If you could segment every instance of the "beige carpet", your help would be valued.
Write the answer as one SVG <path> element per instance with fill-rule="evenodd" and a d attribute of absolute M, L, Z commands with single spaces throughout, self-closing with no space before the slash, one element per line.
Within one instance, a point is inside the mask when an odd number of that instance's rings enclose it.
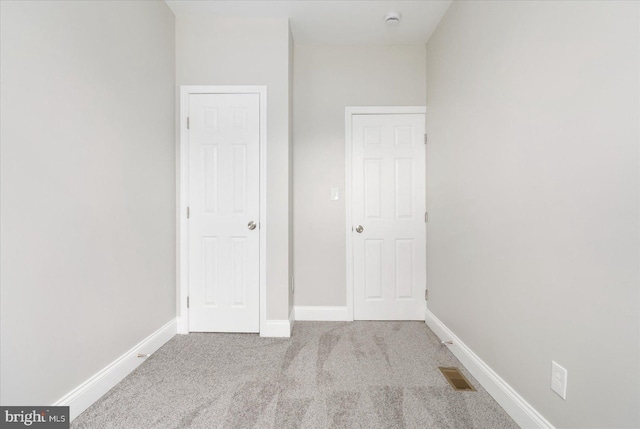
<path fill-rule="evenodd" d="M 92 428 L 301 428 L 518 428 L 508 415 L 463 368 L 463 372 L 478 390 L 474 392 L 454 391 L 438 370 L 439 366 L 462 366 L 423 322 L 296 322 L 292 339 L 261 338 L 251 334 L 193 334 L 176 336 L 118 385 L 71 423 L 73 429 Z"/>

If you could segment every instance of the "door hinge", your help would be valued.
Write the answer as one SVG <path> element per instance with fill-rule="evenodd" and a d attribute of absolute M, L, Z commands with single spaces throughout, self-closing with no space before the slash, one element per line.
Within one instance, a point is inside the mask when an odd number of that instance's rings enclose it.
<path fill-rule="evenodd" d="M 190 119 L 191 118 L 187 117 L 187 129 L 190 129 Z"/>
<path fill-rule="evenodd" d="M 428 141 L 427 135 L 425 132 L 424 137 L 424 144 L 427 144 L 427 139 Z"/>
<path fill-rule="evenodd" d="M 187 218 L 188 220 L 190 217 L 190 209 L 191 208 L 187 207 L 187 212 L 186 210 Z"/>
<path fill-rule="evenodd" d="M 190 305 L 189 299 L 189 295 L 186 300 L 187 308 L 189 308 L 189 303 Z"/>
<path fill-rule="evenodd" d="M 425 223 L 429 222 L 428 221 L 428 212 L 425 212 Z"/>
<path fill-rule="evenodd" d="M 425 300 L 428 300 L 428 290 L 425 290 Z"/>

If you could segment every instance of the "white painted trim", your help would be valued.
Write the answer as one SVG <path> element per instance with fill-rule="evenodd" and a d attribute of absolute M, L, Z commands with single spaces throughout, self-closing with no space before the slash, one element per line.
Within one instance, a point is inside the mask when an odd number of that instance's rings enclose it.
<path fill-rule="evenodd" d="M 177 319 L 173 319 L 133 347 L 114 361 L 53 404 L 53 406 L 70 406 L 70 420 L 73 420 L 139 366 L 145 359 L 137 357 L 138 353 L 151 355 L 173 337 L 177 332 Z"/>
<path fill-rule="evenodd" d="M 186 128 L 186 124 L 188 116 L 188 100 L 189 92 L 188 88 L 180 87 L 180 105 L 179 122 L 178 127 L 180 131 L 179 150 L 179 156 L 180 174 L 175 176 L 178 183 L 177 189 L 179 190 L 177 197 L 178 209 L 178 238 L 179 242 L 177 247 L 179 263 L 178 267 L 180 273 L 177 285 L 179 298 L 178 325 L 178 333 L 183 334 L 189 334 L 187 301 L 188 291 L 188 225 L 186 215 L 186 208 L 188 205 L 188 131 Z"/>
<path fill-rule="evenodd" d="M 392 114 L 426 114 L 426 106 L 349 106 L 344 108 L 347 117 L 354 115 L 361 115 L 372 114 L 370 115 L 381 114 L 385 115 Z"/>
<path fill-rule="evenodd" d="M 261 325 L 260 337 L 280 337 L 289 338 L 291 335 L 293 324 L 291 320 L 266 320 L 263 327 Z"/>
<path fill-rule="evenodd" d="M 427 324 L 442 341 L 452 341 L 452 344 L 448 346 L 451 351 L 487 391 L 506 411 L 521 428 L 554 429 L 554 426 L 537 411 L 465 344 L 441 321 L 427 309 L 425 320 Z"/>
<path fill-rule="evenodd" d="M 301 321 L 352 321 L 349 318 L 349 314 L 347 306 L 295 306 L 294 308 L 296 320 Z"/>
<path fill-rule="evenodd" d="M 260 331 L 262 332 L 264 326 L 266 330 L 267 312 L 267 272 L 266 268 L 267 262 L 267 172 L 267 145 L 268 141 L 267 136 L 267 86 L 254 87 L 259 90 L 260 98 L 260 164 L 260 205 L 259 228 L 260 245 L 259 268 L 260 284 L 259 288 L 260 298 Z"/>
<path fill-rule="evenodd" d="M 347 259 L 346 264 L 346 300 L 347 316 L 346 321 L 354 321 L 353 276 L 353 243 L 351 203 L 352 193 L 352 118 L 354 115 L 383 114 L 426 114 L 427 110 L 426 106 L 349 106 L 345 108 L 345 170 L 346 174 L 345 181 L 346 232 L 346 255 Z"/>
<path fill-rule="evenodd" d="M 352 198 L 352 148 L 353 144 L 352 139 L 352 118 L 355 108 L 345 107 L 345 196 L 346 220 L 345 230 L 346 236 L 346 295 L 347 321 L 354 321 L 353 282 L 353 237 L 352 208 L 351 204 Z"/>
<path fill-rule="evenodd" d="M 259 94 L 259 100 L 260 165 L 260 207 L 259 226 L 260 246 L 259 269 L 260 323 L 260 332 L 266 327 L 266 267 L 267 245 L 267 86 L 215 86 L 181 85 L 180 90 L 180 121 L 179 125 L 180 133 L 179 149 L 180 159 L 180 173 L 177 177 L 179 193 L 177 197 L 178 211 L 178 230 L 179 268 L 180 274 L 177 286 L 180 299 L 178 319 L 178 334 L 189 334 L 187 301 L 188 291 L 188 222 L 186 218 L 186 209 L 188 205 L 188 132 L 186 125 L 188 114 L 188 99 L 190 94 Z"/>
<path fill-rule="evenodd" d="M 189 333 L 188 326 L 188 318 L 186 315 L 183 317 L 178 317 L 176 318 L 177 324 L 177 334 L 180 334 L 185 335 Z"/>

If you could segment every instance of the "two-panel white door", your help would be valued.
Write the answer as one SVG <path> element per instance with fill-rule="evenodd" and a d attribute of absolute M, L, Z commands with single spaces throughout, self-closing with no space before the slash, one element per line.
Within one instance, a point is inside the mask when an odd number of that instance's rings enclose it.
<path fill-rule="evenodd" d="M 188 181 L 188 194 L 189 216 L 188 224 L 189 274 L 189 330 L 197 332 L 259 332 L 259 153 L 260 147 L 259 94 L 190 94 L 188 102 Z"/>
<path fill-rule="evenodd" d="M 424 320 L 426 307 L 425 299 L 426 275 L 425 176 L 424 114 L 388 114 L 384 115 L 365 114 L 352 116 L 352 217 L 354 320 Z"/>

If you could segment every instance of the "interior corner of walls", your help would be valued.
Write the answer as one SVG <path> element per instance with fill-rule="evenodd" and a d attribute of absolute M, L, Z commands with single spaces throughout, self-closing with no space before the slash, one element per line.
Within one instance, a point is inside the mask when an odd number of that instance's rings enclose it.
<path fill-rule="evenodd" d="M 292 334 L 295 321 L 295 312 L 293 306 L 290 310 L 289 318 L 290 330 L 290 335 Z"/>

